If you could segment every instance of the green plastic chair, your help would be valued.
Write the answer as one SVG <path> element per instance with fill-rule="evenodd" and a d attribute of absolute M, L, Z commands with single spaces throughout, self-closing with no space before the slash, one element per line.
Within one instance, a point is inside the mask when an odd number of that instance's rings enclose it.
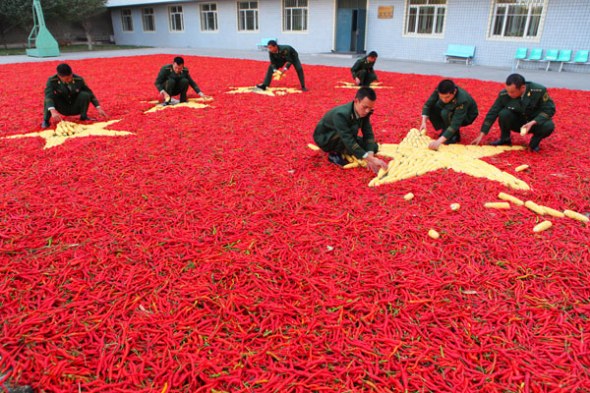
<path fill-rule="evenodd" d="M 568 61 L 567 64 L 580 64 L 580 65 L 584 64 L 588 64 L 589 55 L 590 51 L 588 50 L 578 50 L 575 55 L 573 61 Z M 563 65 L 565 63 L 562 63 L 562 67 Z"/>
<path fill-rule="evenodd" d="M 561 72 L 563 67 L 564 63 L 568 62 L 571 60 L 572 50 L 560 50 L 559 53 L 558 57 L 556 61 L 560 63 L 559 72 Z"/>
<path fill-rule="evenodd" d="M 550 49 L 546 51 L 545 57 L 541 60 L 539 61 L 544 62 L 548 63 L 547 64 L 546 69 L 547 72 L 549 70 L 551 61 L 557 61 L 559 50 L 557 49 Z"/>
<path fill-rule="evenodd" d="M 539 62 L 542 60 L 542 56 L 543 50 L 540 48 L 532 48 L 530 52 L 528 57 L 524 59 L 521 59 L 521 61 L 526 62 Z"/>
<path fill-rule="evenodd" d="M 516 68 L 517 70 L 520 63 L 520 61 L 526 59 L 527 54 L 528 50 L 527 48 L 517 48 L 517 49 L 514 59 L 515 57 L 516 63 Z"/>

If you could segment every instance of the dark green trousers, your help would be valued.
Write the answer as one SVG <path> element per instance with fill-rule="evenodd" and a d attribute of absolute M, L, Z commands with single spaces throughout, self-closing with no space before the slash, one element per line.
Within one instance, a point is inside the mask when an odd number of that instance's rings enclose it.
<path fill-rule="evenodd" d="M 501 132 L 501 140 L 506 141 L 511 141 L 511 132 L 520 132 L 521 127 L 529 121 L 521 114 L 506 108 L 501 110 L 498 117 L 498 121 Z M 538 147 L 541 140 L 551 135 L 555 128 L 555 124 L 551 119 L 541 125 L 537 124 L 531 128 L 530 132 L 532 136 L 528 145 L 532 148 Z"/>
<path fill-rule="evenodd" d="M 434 105 L 432 109 L 430 110 L 429 119 L 435 130 L 441 131 L 440 137 L 450 125 L 452 120 L 453 112 L 449 111 L 438 105 Z M 458 129 L 453 136 L 450 137 L 444 144 L 449 144 L 456 143 L 460 141 L 460 129 Z M 466 117 L 461 125 L 462 126 L 467 126 L 472 124 L 478 116 L 473 116 L 471 117 Z"/>
<path fill-rule="evenodd" d="M 169 78 L 165 83 L 165 90 L 171 97 L 173 96 L 180 95 L 180 102 L 187 102 L 187 93 L 189 85 L 188 79 L 184 78 Z"/>
<path fill-rule="evenodd" d="M 61 114 L 66 116 L 77 115 L 79 114 L 81 118 L 87 118 L 87 113 L 91 100 L 91 94 L 82 90 L 75 98 L 74 102 L 70 103 L 60 97 L 54 97 L 54 106 L 57 111 Z M 44 113 L 44 120 L 48 123 L 51 117 L 51 113 L 49 112 L 47 104 L 45 104 Z"/>
<path fill-rule="evenodd" d="M 305 81 L 303 69 L 301 64 L 299 60 L 295 61 L 297 62 L 292 63 L 292 67 L 294 67 L 297 73 L 301 87 L 303 90 L 305 87 Z M 273 65 L 271 64 L 268 68 L 263 84 L 266 86 L 270 86 L 271 83 L 274 70 L 275 69 Z M 280 66 L 283 67 L 284 65 Z"/>
<path fill-rule="evenodd" d="M 360 86 L 364 86 L 369 87 L 371 83 L 377 80 L 377 76 L 375 72 L 370 72 L 367 70 L 362 70 L 357 73 L 357 77 L 359 78 L 360 82 Z"/>
<path fill-rule="evenodd" d="M 348 151 L 339 135 L 335 134 L 325 145 L 319 147 L 324 151 L 330 153 L 330 152 L 343 153 L 351 155 L 354 153 Z M 355 137 L 357 143 L 365 150 L 368 150 L 362 137 Z M 378 152 L 373 152 L 376 153 Z"/>

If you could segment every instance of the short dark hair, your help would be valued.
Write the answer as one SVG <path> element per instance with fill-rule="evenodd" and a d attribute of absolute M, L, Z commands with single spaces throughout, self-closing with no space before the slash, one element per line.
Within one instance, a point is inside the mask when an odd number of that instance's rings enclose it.
<path fill-rule="evenodd" d="M 514 73 L 514 74 L 509 75 L 506 80 L 506 85 L 508 86 L 513 85 L 518 88 L 522 87 L 526 82 L 525 78 L 522 75 Z"/>
<path fill-rule="evenodd" d="M 267 46 L 277 46 L 277 41 L 275 40 L 269 40 L 267 44 Z"/>
<path fill-rule="evenodd" d="M 444 79 L 439 83 L 437 88 L 438 92 L 438 93 L 445 94 L 451 93 L 455 92 L 455 91 L 457 87 L 453 81 L 449 79 Z"/>
<path fill-rule="evenodd" d="M 173 63 L 176 63 L 178 65 L 184 65 L 184 59 L 182 57 L 178 56 L 174 58 Z"/>
<path fill-rule="evenodd" d="M 372 101 L 376 101 L 376 94 L 374 90 L 372 88 L 368 87 L 361 87 L 357 92 L 355 96 L 355 98 L 361 101 L 365 98 L 367 98 Z"/>
<path fill-rule="evenodd" d="M 69 65 L 65 63 L 62 63 L 58 65 L 56 69 L 59 76 L 69 76 L 73 74 L 72 69 Z"/>
<path fill-rule="evenodd" d="M 378 55 L 376 51 L 371 51 L 370 53 L 369 51 L 368 57 L 378 57 Z"/>

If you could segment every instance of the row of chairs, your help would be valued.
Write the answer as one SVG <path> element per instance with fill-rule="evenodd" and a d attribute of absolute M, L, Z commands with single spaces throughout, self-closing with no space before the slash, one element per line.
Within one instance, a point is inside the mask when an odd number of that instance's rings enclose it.
<path fill-rule="evenodd" d="M 546 63 L 546 71 L 550 69 L 551 62 L 560 63 L 559 72 L 562 71 L 564 64 L 588 64 L 589 56 L 589 50 L 578 50 L 572 61 L 572 50 L 567 50 L 549 49 L 545 52 L 545 56 L 543 58 L 543 50 L 540 48 L 532 48 L 529 54 L 527 48 L 518 48 L 515 56 L 517 70 L 521 62 L 537 62 Z"/>

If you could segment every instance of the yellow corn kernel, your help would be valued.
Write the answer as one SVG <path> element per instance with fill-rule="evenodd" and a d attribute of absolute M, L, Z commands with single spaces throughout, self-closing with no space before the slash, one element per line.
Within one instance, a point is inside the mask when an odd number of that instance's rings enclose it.
<path fill-rule="evenodd" d="M 413 199 L 414 198 L 414 194 L 410 192 L 403 196 L 404 200 L 409 201 Z"/>
<path fill-rule="evenodd" d="M 488 202 L 484 204 L 484 207 L 488 208 L 503 209 L 510 209 L 510 204 L 507 202 Z"/>
<path fill-rule="evenodd" d="M 517 172 L 520 172 L 525 170 L 529 168 L 529 165 L 525 164 L 521 165 L 515 168 L 516 173 Z"/>
<path fill-rule="evenodd" d="M 309 143 L 307 146 L 312 150 L 316 151 L 320 151 L 321 150 L 317 145 Z"/>
<path fill-rule="evenodd" d="M 427 235 L 433 239 L 438 239 L 440 236 L 440 234 L 435 230 L 434 229 L 430 229 Z"/>
<path fill-rule="evenodd" d="M 544 211 L 545 213 L 554 217 L 562 218 L 566 215 L 562 212 L 557 210 L 543 205 L 539 205 Z"/>
<path fill-rule="evenodd" d="M 450 206 L 451 210 L 456 211 L 460 209 L 460 204 L 458 203 L 452 203 Z"/>
<path fill-rule="evenodd" d="M 350 169 L 355 168 L 359 166 L 359 163 L 357 162 L 351 162 L 343 166 L 343 169 Z"/>
<path fill-rule="evenodd" d="M 529 200 L 525 202 L 525 207 L 529 208 L 532 211 L 540 215 L 544 215 L 545 213 L 545 211 L 543 207 L 539 205 L 532 201 Z"/>
<path fill-rule="evenodd" d="M 525 205 L 523 204 L 525 203 L 521 200 L 509 194 L 503 193 L 505 192 L 501 192 L 497 195 L 499 199 L 511 202 L 516 205 L 519 206 Z"/>
<path fill-rule="evenodd" d="M 520 132 L 521 136 L 525 136 L 527 134 L 527 130 L 526 127 L 521 127 Z"/>
<path fill-rule="evenodd" d="M 564 215 L 570 218 L 586 223 L 590 221 L 590 219 L 584 215 L 574 211 L 570 210 L 564 210 Z"/>
<path fill-rule="evenodd" d="M 533 232 L 536 233 L 538 233 L 544 231 L 548 229 L 552 226 L 552 222 L 546 220 L 538 224 L 533 228 Z"/>

